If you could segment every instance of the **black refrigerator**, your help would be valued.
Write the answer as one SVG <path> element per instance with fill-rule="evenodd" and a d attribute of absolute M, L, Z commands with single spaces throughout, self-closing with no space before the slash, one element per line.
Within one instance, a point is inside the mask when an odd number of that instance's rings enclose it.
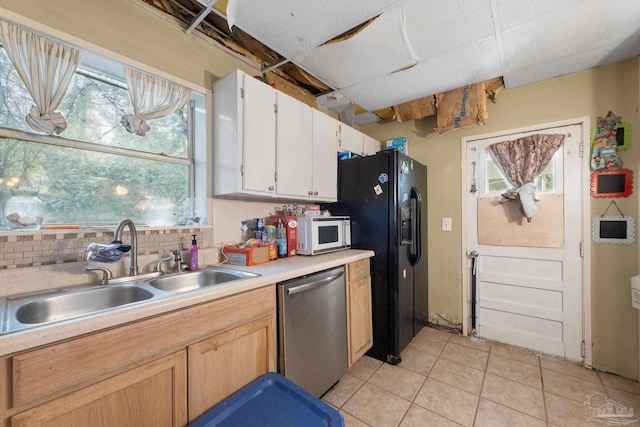
<path fill-rule="evenodd" d="M 338 170 L 338 203 L 327 206 L 333 215 L 351 215 L 351 228 L 352 248 L 373 250 L 375 254 L 371 261 L 373 329 L 373 346 L 367 354 L 372 357 L 393 364 L 401 362 L 400 353 L 426 323 L 428 318 L 427 235 L 427 212 L 426 205 L 427 173 L 426 166 L 395 150 L 385 150 L 371 156 L 340 160 Z"/>

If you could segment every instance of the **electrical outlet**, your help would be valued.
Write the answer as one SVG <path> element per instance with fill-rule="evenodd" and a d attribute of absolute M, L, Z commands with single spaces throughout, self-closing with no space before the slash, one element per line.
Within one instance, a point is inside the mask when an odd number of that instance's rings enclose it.
<path fill-rule="evenodd" d="M 450 218 L 442 218 L 442 225 L 441 227 L 442 231 L 451 231 L 452 229 L 452 219 Z"/>

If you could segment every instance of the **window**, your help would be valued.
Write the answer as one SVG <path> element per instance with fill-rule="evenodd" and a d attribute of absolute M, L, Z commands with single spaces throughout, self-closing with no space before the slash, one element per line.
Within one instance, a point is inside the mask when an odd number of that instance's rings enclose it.
<path fill-rule="evenodd" d="M 486 180 L 485 185 L 487 194 L 499 195 L 512 187 L 505 177 L 500 166 L 497 165 L 489 153 L 488 148 L 482 155 L 484 162 Z M 562 161 L 562 150 L 558 150 L 552 159 L 540 175 L 535 179 L 536 193 L 549 193 L 560 192 L 563 190 L 555 188 L 557 180 L 556 173 L 556 166 L 557 162 Z"/>
<path fill-rule="evenodd" d="M 11 189 L 36 190 L 45 205 L 44 224 L 113 224 L 124 218 L 130 218 L 138 223 L 144 223 L 146 204 L 154 197 L 168 197 L 173 203 L 178 224 L 184 224 L 189 217 L 204 217 L 204 188 L 195 188 L 196 164 L 193 153 L 204 151 L 205 119 L 203 94 L 195 93 L 183 109 L 167 117 L 150 121 L 151 130 L 144 138 L 130 133 L 119 123 L 122 115 L 133 112 L 124 78 L 124 65 L 91 53 L 83 54 L 83 60 L 59 109 L 66 119 L 68 127 L 58 138 L 34 133 L 23 120 L 33 103 L 4 50 L 0 45 L 0 206 L 11 196 Z M 194 213 L 192 208 L 194 199 L 198 200 Z"/>

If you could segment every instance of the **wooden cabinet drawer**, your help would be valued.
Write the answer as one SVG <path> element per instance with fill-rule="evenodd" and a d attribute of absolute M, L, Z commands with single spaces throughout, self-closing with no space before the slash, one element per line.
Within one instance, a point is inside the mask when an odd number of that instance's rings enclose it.
<path fill-rule="evenodd" d="M 11 364 L 13 383 L 13 407 L 19 409 L 77 390 L 160 357 L 174 352 L 203 339 L 231 329 L 240 325 L 275 313 L 275 291 L 272 285 L 166 314 L 30 351 L 12 357 Z"/>
<path fill-rule="evenodd" d="M 55 427 L 78 426 L 106 427 L 117 426 L 162 427 L 178 427 L 187 425 L 186 360 L 186 351 L 183 350 L 115 376 L 93 385 L 58 398 L 15 415 L 11 419 L 11 425 L 15 427 Z M 74 370 L 71 364 L 68 369 Z"/>
<path fill-rule="evenodd" d="M 347 265 L 347 282 L 351 282 L 366 277 L 370 276 L 370 261 L 368 258 L 348 264 Z"/>

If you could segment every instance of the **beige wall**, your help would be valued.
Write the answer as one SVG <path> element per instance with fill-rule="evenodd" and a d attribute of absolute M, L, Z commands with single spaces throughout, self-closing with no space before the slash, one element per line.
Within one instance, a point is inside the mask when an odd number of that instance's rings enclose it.
<path fill-rule="evenodd" d="M 638 134 L 640 130 L 638 88 L 638 58 L 620 63 L 594 69 L 502 92 L 495 103 L 488 106 L 489 118 L 486 126 L 474 126 L 440 135 L 434 132 L 435 120 L 431 118 L 399 124 L 375 124 L 362 127 L 363 131 L 381 140 L 408 135 L 410 155 L 428 166 L 429 261 L 429 310 L 432 315 L 439 314 L 451 321 L 461 322 L 462 311 L 461 208 L 461 137 L 469 136 L 523 127 L 530 125 L 589 116 L 594 127 L 597 115 L 604 115 L 610 110 L 633 124 L 632 150 L 620 152 L 625 167 L 633 169 L 637 180 L 640 151 Z M 631 308 L 629 278 L 637 273 L 638 245 L 608 245 L 592 243 L 591 269 L 592 289 L 593 366 L 631 378 L 637 378 L 638 343 L 637 312 Z M 625 214 L 638 218 L 638 198 L 636 194 L 626 199 L 615 200 Z M 610 200 L 591 198 L 591 211 L 584 214 L 588 221 L 605 210 Z M 453 217 L 453 232 L 440 231 L 441 217 Z"/>
<path fill-rule="evenodd" d="M 590 115 L 593 125 L 597 115 L 603 115 L 610 109 L 634 125 L 633 149 L 622 154 L 626 166 L 634 169 L 637 177 L 640 148 L 637 135 L 640 130 L 638 115 L 638 60 L 633 60 L 523 87 L 507 90 L 499 96 L 497 104 L 489 104 L 489 123 L 481 128 L 477 126 L 440 135 L 433 132 L 436 123 L 431 119 L 400 124 L 370 125 L 361 129 L 381 140 L 404 135 L 409 136 L 411 156 L 428 165 L 429 192 L 428 199 L 430 250 L 429 274 L 430 292 L 430 314 L 439 314 L 452 322 L 460 322 L 462 310 L 461 291 L 461 172 L 460 139 L 465 136 L 504 130 L 535 124 Z M 62 0 L 46 2 L 35 0 L 1 0 L 0 13 L 11 19 L 19 18 L 23 24 L 39 23 L 61 34 L 67 34 L 130 59 L 132 65 L 138 63 L 201 87 L 211 88 L 211 82 L 237 67 L 253 73 L 246 65 L 196 36 L 184 34 L 182 30 L 128 0 Z M 637 314 L 630 306 L 629 277 L 637 273 L 638 246 L 598 245 L 592 246 L 592 277 L 594 366 L 637 379 Z M 238 218 L 262 215 L 274 204 L 224 201 L 212 200 L 212 205 L 216 242 L 228 241 L 239 235 L 236 230 Z M 637 218 L 638 203 L 636 194 L 630 198 L 617 202 L 624 212 Z M 600 200 L 591 200 L 591 212 L 585 213 L 588 219 L 604 210 L 608 202 Z M 443 216 L 453 218 L 453 232 L 440 232 L 440 220 Z"/>

